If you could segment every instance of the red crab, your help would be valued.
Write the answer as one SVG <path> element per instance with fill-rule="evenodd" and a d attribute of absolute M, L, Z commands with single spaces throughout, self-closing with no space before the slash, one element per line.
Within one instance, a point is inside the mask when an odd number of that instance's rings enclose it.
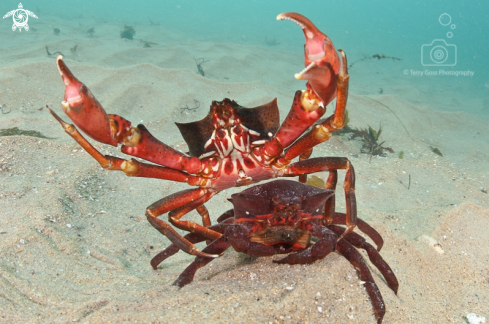
<path fill-rule="evenodd" d="M 208 228 L 223 235 L 205 247 L 202 252 L 210 254 L 222 254 L 230 245 L 238 252 L 257 257 L 291 253 L 287 256 L 273 262 L 292 264 L 308 264 L 324 258 L 335 249 L 342 254 L 359 270 L 361 280 L 365 282 L 365 287 L 371 299 L 378 323 L 381 323 L 385 312 L 385 306 L 380 292 L 363 257 L 354 247 L 366 250 L 370 260 L 382 274 L 388 286 L 397 294 L 398 286 L 397 278 L 389 266 L 378 253 L 383 245 L 383 240 L 379 233 L 361 219 L 357 219 L 357 226 L 377 244 L 377 250 L 357 233 L 351 232 L 344 236 L 342 240 L 337 239 L 346 232 L 345 228 L 334 224 L 346 224 L 347 216 L 343 213 L 336 213 L 334 207 L 334 189 L 336 185 L 336 170 L 328 181 L 330 189 L 323 189 L 289 180 L 277 180 L 252 187 L 233 195 L 231 201 L 234 207 L 219 217 L 217 224 Z M 185 269 L 174 284 L 181 287 L 191 282 L 197 270 L 211 262 L 213 258 L 197 256 L 194 262 Z M 153 258 L 151 263 L 155 270 L 159 263 L 179 251 L 178 245 L 172 244 Z M 189 233 L 184 238 L 194 243 L 205 241 L 207 237 L 199 233 Z M 331 161 L 346 159 L 332 157 Z M 311 237 L 315 237 L 318 241 L 312 242 Z M 328 226 L 327 218 L 333 220 Z"/>
<path fill-rule="evenodd" d="M 354 169 L 347 158 L 322 157 L 309 159 L 314 146 L 329 139 L 332 133 L 344 127 L 349 78 L 345 53 L 340 50 L 338 55 L 330 39 L 305 17 L 296 13 L 284 13 L 277 16 L 278 20 L 288 19 L 297 23 L 303 30 L 305 37 L 305 69 L 296 75 L 297 79 L 307 80 L 305 91 L 296 91 L 290 112 L 280 126 L 276 99 L 260 107 L 246 108 L 227 98 L 220 102 L 213 101 L 208 116 L 197 122 L 177 125 L 189 147 L 189 154 L 180 152 L 154 138 L 144 125 L 132 126 L 130 122 L 117 115 L 108 115 L 87 87 L 76 78 L 64 63 L 62 56 L 57 56 L 57 66 L 66 88 L 62 108 L 75 125 L 94 140 L 115 146 L 122 144 L 121 152 L 152 162 L 146 163 L 133 159 L 128 160 L 101 154 L 83 137 L 76 127 L 65 122 L 48 107 L 51 113 L 71 136 L 105 169 L 122 171 L 129 176 L 156 178 L 187 183 L 198 188 L 177 192 L 154 203 L 146 209 L 147 220 L 173 243 L 151 261 L 154 268 L 171 252 L 176 253 L 179 249 L 198 257 L 193 269 L 185 272 L 175 284 L 181 285 L 190 282 L 198 266 L 220 255 L 223 246 L 230 244 L 251 254 L 262 255 L 300 251 L 279 261 L 289 263 L 311 262 L 322 257 L 336 248 L 358 267 L 371 295 L 378 318 L 382 320 L 384 308 L 382 300 L 368 270 L 351 244 L 366 249 L 373 263 L 377 265 L 387 281 L 396 277 L 385 269 L 385 263 L 370 245 L 352 231 L 357 226 L 371 237 L 380 249 L 383 240 L 377 232 L 357 218 Z M 299 176 L 299 182 L 306 182 L 307 174 L 322 171 L 330 173 L 325 189 L 335 189 L 338 169 L 346 169 L 344 188 L 346 199 L 346 214 L 334 213 L 334 199 L 327 199 L 331 192 L 322 195 L 326 205 L 324 214 L 313 213 L 315 218 L 289 217 L 290 211 L 283 211 L 284 218 L 266 217 L 277 228 L 287 228 L 299 221 L 304 227 L 293 233 L 297 235 L 293 243 L 286 240 L 274 241 L 278 238 L 274 233 L 269 241 L 265 240 L 269 234 L 258 234 L 263 225 L 255 219 L 227 219 L 213 227 L 204 203 L 221 191 L 230 187 L 247 185 L 272 178 Z M 325 113 L 327 105 L 336 98 L 335 113 L 320 123 L 314 124 Z M 202 225 L 181 218 L 194 209 L 202 216 Z M 168 212 L 168 222 L 178 228 L 191 233 L 183 237 L 169 224 L 158 217 Z M 193 243 L 206 239 L 210 245 L 200 252 Z M 233 238 L 233 235 L 249 236 L 266 241 L 256 242 Z M 278 207 L 289 208 L 279 201 L 289 199 L 290 192 L 274 202 Z M 319 241 L 308 250 L 310 235 L 318 237 Z M 232 224 L 226 235 L 222 226 Z M 228 213 L 217 220 L 221 221 L 232 214 Z M 332 224 L 346 224 L 345 229 Z M 265 247 L 252 248 L 258 243 Z M 299 162 L 291 162 L 298 157 Z"/>
<path fill-rule="evenodd" d="M 190 254 L 208 257 L 218 257 L 200 251 L 166 222 L 157 217 L 169 212 L 168 219 L 171 224 L 180 229 L 201 234 L 211 241 L 219 238 L 221 234 L 208 228 L 211 224 L 208 212 L 203 204 L 222 190 L 236 186 L 241 186 L 280 176 L 301 176 L 300 181 L 305 183 L 307 174 L 320 171 L 346 169 L 345 191 L 347 198 L 347 229 L 342 236 L 352 231 L 356 225 L 356 209 L 353 183 L 354 171 L 348 159 L 313 158 L 308 160 L 314 146 L 329 139 L 332 132 L 344 127 L 348 87 L 348 80 L 346 55 L 340 50 L 341 62 L 330 39 L 319 30 L 305 17 L 296 13 L 284 13 L 277 16 L 278 20 L 288 19 L 294 21 L 302 28 L 305 35 L 305 69 L 297 74 L 295 78 L 307 80 L 307 90 L 296 92 L 290 112 L 280 127 L 276 99 L 265 105 L 251 109 L 245 108 L 226 98 L 222 102 L 213 101 L 208 116 L 197 122 L 177 125 L 189 147 L 189 155 L 176 150 L 153 137 L 144 125 L 135 127 L 127 120 L 117 115 L 107 114 L 88 88 L 75 77 L 64 62 L 62 56 L 57 56 L 57 66 L 66 87 L 62 109 L 78 128 L 94 140 L 115 146 L 122 143 L 121 152 L 152 162 L 144 163 L 134 159 L 127 160 L 101 154 L 80 134 L 75 126 L 66 123 L 48 107 L 49 111 L 61 124 L 67 133 L 75 139 L 105 169 L 122 171 L 129 176 L 157 178 L 187 183 L 198 188 L 177 192 L 154 203 L 146 209 L 147 220 L 160 232 L 181 249 Z M 322 123 L 312 126 L 325 112 L 327 105 L 336 97 L 336 111 Z M 203 225 L 180 219 L 195 208 L 202 217 Z M 291 163 L 298 156 L 299 162 Z M 312 125 L 311 130 L 303 134 Z"/>

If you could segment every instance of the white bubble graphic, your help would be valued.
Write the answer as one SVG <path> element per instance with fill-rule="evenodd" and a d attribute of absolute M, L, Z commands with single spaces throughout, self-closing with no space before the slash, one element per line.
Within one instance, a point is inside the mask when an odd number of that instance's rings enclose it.
<path fill-rule="evenodd" d="M 443 13 L 439 18 L 439 23 L 443 26 L 448 26 L 451 22 L 451 16 L 449 14 L 445 13 Z"/>

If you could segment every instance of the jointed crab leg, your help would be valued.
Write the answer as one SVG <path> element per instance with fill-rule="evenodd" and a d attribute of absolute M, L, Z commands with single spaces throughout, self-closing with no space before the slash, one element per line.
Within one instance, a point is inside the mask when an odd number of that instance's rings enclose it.
<path fill-rule="evenodd" d="M 384 242 L 382 236 L 373 228 L 367 223 L 361 219 L 357 217 L 357 227 L 364 233 L 372 239 L 372 240 L 377 246 L 377 251 L 380 251 L 382 249 Z M 346 225 L 346 213 L 338 213 L 336 212 L 332 218 L 332 221 L 327 225 Z M 329 200 L 334 201 L 334 198 Z M 343 232 L 339 234 L 340 236 Z"/>
<path fill-rule="evenodd" d="M 151 266 L 156 270 L 159 264 L 165 260 L 169 257 L 177 253 L 181 249 L 177 245 L 172 243 L 164 250 L 152 258 L 151 262 Z M 184 239 L 193 244 L 199 243 L 205 241 L 207 237 L 205 237 L 199 233 L 189 233 L 184 236 Z M 225 231 L 226 226 L 234 221 L 233 219 L 228 219 L 217 224 L 209 227 L 209 229 L 218 233 L 223 234 Z"/>
<path fill-rule="evenodd" d="M 387 264 L 377 250 L 362 237 L 358 233 L 352 232 L 345 236 L 345 240 L 346 240 L 355 247 L 360 248 L 366 251 L 368 255 L 370 260 L 377 268 L 381 272 L 389 287 L 397 294 L 398 289 L 399 285 L 398 281 L 389 265 Z M 342 227 L 334 225 L 327 227 L 338 235 L 342 235 L 345 229 Z"/>
<path fill-rule="evenodd" d="M 191 174 L 195 174 L 201 172 L 203 167 L 199 159 L 195 157 L 190 157 L 176 150 L 154 138 L 143 125 L 132 127 L 130 122 L 119 116 L 115 115 L 107 115 L 104 109 L 86 86 L 75 77 L 65 64 L 61 55 L 57 56 L 57 63 L 58 69 L 65 85 L 65 101 L 62 102 L 62 107 L 64 111 L 74 123 L 78 127 L 86 134 L 97 141 L 115 146 L 122 142 L 122 152 L 135 156 L 141 157 L 149 161 L 177 170 L 181 170 Z"/>
<path fill-rule="evenodd" d="M 359 252 L 346 240 L 339 240 L 336 246 L 337 251 L 341 253 L 347 260 L 359 270 L 361 280 L 365 282 L 364 285 L 371 299 L 373 305 L 376 318 L 378 324 L 380 324 L 385 314 L 385 305 L 383 299 L 379 290 L 364 260 Z"/>
<path fill-rule="evenodd" d="M 201 234 L 210 240 L 214 240 L 220 237 L 220 234 L 207 228 L 210 224 L 210 219 L 208 219 L 209 225 L 205 225 L 206 220 L 203 218 L 204 226 L 198 224 L 192 221 L 183 221 L 179 219 L 189 212 L 202 206 L 202 208 L 204 203 L 214 196 L 217 192 L 207 192 L 203 196 L 169 212 L 168 217 L 171 224 L 180 229 L 191 232 L 197 232 Z"/>
<path fill-rule="evenodd" d="M 347 170 L 344 183 L 344 189 L 346 201 L 346 224 L 347 228 L 343 235 L 338 239 L 340 240 L 347 234 L 353 231 L 357 222 L 357 210 L 355 192 L 355 175 L 353 167 L 347 158 L 333 157 L 326 157 L 322 158 L 315 158 L 297 162 L 286 167 L 286 171 L 285 174 L 289 176 L 295 176 L 304 174 L 308 174 L 316 172 L 343 169 Z"/>
<path fill-rule="evenodd" d="M 206 207 L 202 204 L 196 208 L 197 212 L 201 215 L 203 223 L 203 226 L 207 227 L 211 226 L 211 223 L 209 213 Z"/>
<path fill-rule="evenodd" d="M 192 205 L 192 201 L 198 201 L 200 205 L 204 199 L 200 200 L 199 199 L 208 195 L 210 197 L 216 193 L 211 193 L 206 189 L 190 189 L 188 190 L 184 190 L 163 198 L 149 206 L 146 211 L 146 215 L 149 222 L 162 234 L 168 237 L 169 240 L 185 252 L 189 254 L 213 258 L 220 256 L 218 255 L 212 255 L 201 252 L 190 242 L 183 237 L 177 232 L 167 223 L 157 217 L 170 211 L 176 210 L 175 214 L 179 216 L 176 220 L 187 212 L 197 208 L 198 205 Z M 218 238 L 222 235 L 205 227 L 199 226 L 193 222 L 181 222 L 180 224 L 184 230 L 198 233 L 207 238 L 214 239 Z M 185 208 L 188 203 L 192 208 Z M 180 212 L 185 211 L 185 213 Z"/>
<path fill-rule="evenodd" d="M 174 209 L 170 214 L 170 221 L 176 226 L 187 231 L 200 233 L 209 239 L 217 239 L 221 234 L 205 228 L 210 225 L 208 212 L 202 204 L 213 196 L 216 192 L 210 192 L 205 189 L 190 189 L 164 198 L 148 207 L 147 212 L 148 219 L 153 226 L 187 253 L 197 255 L 204 255 L 165 222 L 155 217 Z M 46 107 L 56 120 L 62 125 L 66 132 L 80 144 L 104 169 L 124 171 L 129 176 L 157 178 L 182 182 L 186 182 L 190 176 L 186 173 L 168 168 L 139 162 L 133 159 L 126 160 L 111 156 L 103 155 L 94 148 L 80 133 L 74 126 L 65 122 L 47 106 Z M 194 222 L 188 221 L 178 221 L 185 214 L 197 208 L 203 219 L 204 226 L 199 225 Z"/>
<path fill-rule="evenodd" d="M 202 256 L 197 256 L 195 260 L 182 272 L 177 280 L 172 284 L 177 286 L 182 287 L 193 281 L 196 271 L 200 268 L 203 267 L 213 260 L 213 258 Z M 224 235 L 218 239 L 214 241 L 203 249 L 203 253 L 206 254 L 210 253 L 215 254 L 222 254 L 231 244 L 226 240 Z"/>
<path fill-rule="evenodd" d="M 325 225 L 329 225 L 334 222 L 333 221 L 333 216 L 335 212 L 336 204 L 336 200 L 334 199 L 330 199 L 326 201 L 325 208 Z M 331 170 L 330 169 L 328 178 L 325 185 L 325 189 L 328 189 L 336 191 L 337 180 L 338 174 L 337 170 Z"/>
<path fill-rule="evenodd" d="M 175 181 L 180 182 L 186 182 L 189 177 L 189 175 L 183 172 L 160 166 L 139 162 L 133 159 L 127 160 L 107 155 L 104 155 L 99 152 L 86 140 L 74 126 L 65 122 L 53 111 L 47 106 L 46 107 L 53 116 L 62 126 L 66 133 L 70 135 L 83 148 L 105 169 L 123 171 L 128 176 L 142 177 L 155 178 Z"/>
<path fill-rule="evenodd" d="M 306 150 L 300 154 L 299 159 L 299 161 L 305 160 L 309 158 L 312 154 L 313 149 L 311 148 L 307 150 Z M 301 175 L 300 175 L 298 180 L 302 183 L 306 183 L 307 181 L 307 175 L 305 174 Z M 326 189 L 328 189 L 327 187 Z"/>

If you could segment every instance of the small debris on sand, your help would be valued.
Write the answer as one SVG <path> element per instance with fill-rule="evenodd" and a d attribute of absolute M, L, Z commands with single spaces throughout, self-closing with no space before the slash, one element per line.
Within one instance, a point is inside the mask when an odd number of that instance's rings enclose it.
<path fill-rule="evenodd" d="M 421 235 L 417 240 L 428 245 L 438 253 L 443 255 L 444 251 L 441 247 L 437 240 L 432 237 L 425 235 Z"/>

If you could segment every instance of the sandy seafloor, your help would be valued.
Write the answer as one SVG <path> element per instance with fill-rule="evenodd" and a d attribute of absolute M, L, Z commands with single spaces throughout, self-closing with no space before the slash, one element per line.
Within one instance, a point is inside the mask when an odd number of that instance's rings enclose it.
<path fill-rule="evenodd" d="M 9 30 L 1 31 L 1 38 L 18 46 L 0 47 L 0 102 L 4 110 L 0 117 L 0 130 L 14 127 L 42 132 L 48 139 L 25 136 L 0 137 L 0 322 L 5 323 L 186 323 L 202 321 L 215 323 L 375 323 L 371 302 L 353 266 L 337 252 L 311 265 L 276 265 L 268 258 L 250 259 L 230 250 L 197 273 L 194 282 L 180 290 L 171 284 L 194 258 L 181 252 L 166 261 L 154 272 L 148 261 L 170 243 L 145 220 L 144 208 L 160 198 L 189 187 L 167 181 L 126 177 L 120 172 L 105 171 L 65 133 L 43 106 L 47 104 L 67 120 L 60 107 L 64 88 L 55 65 L 55 56 L 47 57 L 45 46 L 52 52 L 62 52 L 68 65 L 80 80 L 87 84 L 109 113 L 120 114 L 134 123 L 143 122 L 156 137 L 178 149 L 185 150 L 185 145 L 173 121 L 188 122 L 205 117 L 211 101 L 229 97 L 248 107 L 260 105 L 277 97 L 282 117 L 289 111 L 294 91 L 305 86 L 292 76 L 302 68 L 303 56 L 275 47 L 187 40 L 176 32 L 153 26 L 139 26 L 135 41 L 102 35 L 118 35 L 120 25 L 100 24 L 92 38 L 85 33 L 90 22 L 60 24 L 61 34 L 41 33 L 54 27 L 38 21 L 38 32 L 30 30 L 28 46 Z M 347 156 L 355 166 L 359 217 L 367 221 L 381 233 L 385 241 L 381 254 L 394 270 L 401 284 L 397 296 L 386 286 L 378 271 L 371 267 L 386 304 L 385 323 L 465 323 L 463 317 L 472 312 L 489 318 L 489 234 L 488 123 L 482 118 L 464 112 L 440 112 L 426 100 L 439 95 L 423 92 L 421 84 L 405 80 L 401 93 L 417 95 L 409 102 L 388 89 L 394 77 L 387 73 L 397 62 L 383 61 L 372 65 L 356 65 L 350 72 L 352 86 L 348 106 L 351 127 L 383 126 L 382 140 L 396 152 L 381 158 L 360 153 L 361 142 L 337 136 L 315 148 L 314 156 Z M 223 192 L 206 204 L 214 220 L 232 205 L 225 200 L 239 189 L 231 189 Z M 194 58 L 205 58 L 205 78 L 197 73 Z M 116 148 L 94 144 L 103 153 L 122 156 Z M 439 97 L 439 102 L 457 97 L 456 89 Z M 146 39 L 159 44 L 146 49 L 138 39 Z M 434 248 L 419 238 L 424 235 L 439 243 Z M 344 208 L 342 191 L 337 192 L 338 209 Z M 439 148 L 444 157 L 431 153 L 430 146 Z M 187 219 L 199 219 L 195 211 Z M 326 116 L 335 108 L 329 106 Z M 181 109 L 197 107 L 194 111 Z"/>

